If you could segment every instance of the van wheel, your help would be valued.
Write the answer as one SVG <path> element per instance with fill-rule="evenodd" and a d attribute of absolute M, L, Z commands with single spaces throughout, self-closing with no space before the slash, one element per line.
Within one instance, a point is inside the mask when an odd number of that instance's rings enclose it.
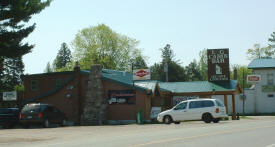
<path fill-rule="evenodd" d="M 214 123 L 218 123 L 220 120 L 220 118 L 217 118 L 213 119 L 213 121 Z"/>
<path fill-rule="evenodd" d="M 170 124 L 172 121 L 171 117 L 169 116 L 165 116 L 163 122 L 166 124 Z"/>
<path fill-rule="evenodd" d="M 202 120 L 206 123 L 211 123 L 211 122 L 213 119 L 212 115 L 209 113 L 205 113 L 204 115 L 203 113 Z"/>
<path fill-rule="evenodd" d="M 48 119 L 46 119 L 43 124 L 44 128 L 49 128 L 50 127 L 50 123 Z"/>

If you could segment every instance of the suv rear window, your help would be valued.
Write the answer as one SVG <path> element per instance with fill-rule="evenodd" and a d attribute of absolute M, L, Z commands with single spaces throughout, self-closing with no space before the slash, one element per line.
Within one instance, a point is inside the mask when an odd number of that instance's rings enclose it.
<path fill-rule="evenodd" d="M 31 111 L 31 110 L 35 112 L 39 112 L 40 105 L 36 104 L 28 104 L 27 106 L 26 104 L 22 110 L 22 112 L 27 112 Z"/>
<path fill-rule="evenodd" d="M 194 101 L 190 102 L 189 107 L 190 109 L 195 108 L 199 108 L 210 107 L 214 106 L 214 102 L 209 100 L 205 100 L 203 101 Z"/>

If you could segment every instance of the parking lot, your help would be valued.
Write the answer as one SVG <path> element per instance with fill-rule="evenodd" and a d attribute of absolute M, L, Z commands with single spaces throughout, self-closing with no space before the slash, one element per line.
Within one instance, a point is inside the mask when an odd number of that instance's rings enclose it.
<path fill-rule="evenodd" d="M 215 124 L 214 123 L 208 124 L 201 121 L 197 121 L 183 122 L 178 125 L 173 124 L 169 125 L 161 124 L 151 124 L 139 125 L 135 124 L 125 125 L 86 126 L 76 126 L 44 128 L 33 127 L 29 129 L 18 128 L 12 129 L 0 129 L 0 146 L 36 146 L 34 147 L 43 146 L 111 146 L 180 146 L 184 143 L 189 146 L 209 146 L 226 140 L 227 142 L 231 140 L 233 144 L 236 142 L 244 146 L 248 145 L 255 146 L 267 146 L 275 143 L 275 117 L 271 116 L 258 116 L 256 117 L 248 117 L 244 119 L 232 121 L 233 120 L 225 121 Z M 258 141 L 253 143 L 253 138 L 257 139 L 259 137 L 264 138 L 263 134 L 268 135 L 265 142 Z M 216 140 L 216 142 L 209 142 L 209 138 Z M 224 144 L 223 142 L 222 146 L 231 146 L 232 144 Z M 219 140 L 217 140 L 218 137 L 223 137 Z M 248 143 L 245 139 L 251 140 Z M 203 142 L 197 142 L 198 139 Z M 249 134 L 253 134 L 250 138 Z M 237 138 L 241 136 L 242 139 Z M 206 144 L 203 143 L 204 139 Z M 255 133 L 249 133 L 251 132 L 257 132 Z"/>

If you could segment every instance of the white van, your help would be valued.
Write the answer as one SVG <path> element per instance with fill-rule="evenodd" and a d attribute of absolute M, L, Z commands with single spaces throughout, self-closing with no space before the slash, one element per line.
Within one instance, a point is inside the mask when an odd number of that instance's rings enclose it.
<path fill-rule="evenodd" d="M 225 111 L 226 111 L 224 104 L 219 100 L 217 99 L 203 99 L 199 98 L 201 99 L 196 99 L 183 101 L 176 105 L 176 106 L 169 110 L 167 110 L 158 114 L 157 120 L 160 122 L 165 122 L 163 123 L 169 124 L 173 122 L 176 124 L 180 124 L 180 121 L 189 120 L 202 120 L 206 123 L 209 123 L 213 121 L 214 123 L 218 123 L 222 117 L 223 118 L 228 117 L 228 116 Z"/>

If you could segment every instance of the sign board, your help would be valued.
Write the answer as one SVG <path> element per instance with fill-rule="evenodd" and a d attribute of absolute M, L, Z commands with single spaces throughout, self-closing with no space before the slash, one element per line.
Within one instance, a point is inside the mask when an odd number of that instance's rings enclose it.
<path fill-rule="evenodd" d="M 161 107 L 152 107 L 151 110 L 150 117 L 151 119 L 156 118 L 157 118 L 158 115 L 161 111 Z"/>
<path fill-rule="evenodd" d="M 17 95 L 16 91 L 12 91 L 10 92 L 3 92 L 3 101 L 16 101 L 17 99 Z"/>
<path fill-rule="evenodd" d="M 197 99 L 200 97 L 198 96 L 173 96 L 173 104 L 174 106 L 181 102 L 182 101 L 193 99 Z"/>
<path fill-rule="evenodd" d="M 248 75 L 247 78 L 247 82 L 250 83 L 257 83 L 261 81 L 261 75 Z"/>
<path fill-rule="evenodd" d="M 150 80 L 151 78 L 151 76 L 150 69 L 137 69 L 139 70 L 134 70 L 133 73 L 133 80 Z"/>
<path fill-rule="evenodd" d="M 229 81 L 230 79 L 229 62 L 229 49 L 207 49 L 208 67 L 208 81 L 212 82 L 219 81 Z"/>
<path fill-rule="evenodd" d="M 108 92 L 109 104 L 135 104 L 136 98 L 136 92 L 133 90 L 109 90 Z"/>

